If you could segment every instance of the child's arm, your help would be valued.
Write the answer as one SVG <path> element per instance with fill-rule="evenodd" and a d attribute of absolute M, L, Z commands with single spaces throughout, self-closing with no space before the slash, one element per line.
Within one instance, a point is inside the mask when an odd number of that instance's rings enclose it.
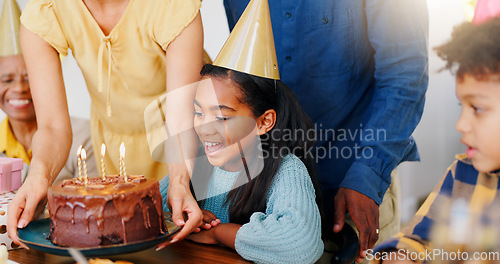
<path fill-rule="evenodd" d="M 245 259 L 259 263 L 314 263 L 323 254 L 323 243 L 321 239 L 321 217 L 315 201 L 315 191 L 305 165 L 295 156 L 289 155 L 283 161 L 275 177 L 267 198 L 266 212 L 256 212 L 251 215 L 250 220 L 239 229 L 235 241 L 235 250 Z"/>
<path fill-rule="evenodd" d="M 215 226 L 208 230 L 203 230 L 198 233 L 193 233 L 186 238 L 198 243 L 209 244 L 217 244 L 229 247 L 235 250 L 235 244 L 236 234 L 241 226 L 241 225 L 229 223 L 225 223 Z"/>
<path fill-rule="evenodd" d="M 227 224 L 222 224 L 214 228 L 215 237 L 219 244 L 235 249 L 235 243 L 236 235 L 241 226 L 241 225 L 230 223 L 225 223 Z"/>

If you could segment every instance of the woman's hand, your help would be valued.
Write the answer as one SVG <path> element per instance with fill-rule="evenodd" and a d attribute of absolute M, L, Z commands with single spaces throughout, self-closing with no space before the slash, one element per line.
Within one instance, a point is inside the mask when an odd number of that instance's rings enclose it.
<path fill-rule="evenodd" d="M 174 223 L 182 228 L 178 233 L 173 236 L 171 240 L 160 244 L 156 248 L 157 251 L 162 249 L 168 245 L 183 239 L 188 235 L 198 229 L 198 233 L 200 228 L 203 223 L 203 215 L 189 188 L 189 181 L 183 182 L 186 177 L 179 177 L 177 178 L 170 178 L 174 181 L 181 180 L 175 184 L 170 183 L 167 193 L 167 203 L 172 213 L 172 219 Z M 187 216 L 187 222 L 185 219 Z"/>
<path fill-rule="evenodd" d="M 58 52 L 48 43 L 39 36 L 29 31 L 21 25 L 20 32 L 21 45 L 29 79 L 30 88 L 37 119 L 37 130 L 32 139 L 32 150 L 33 156 L 30 167 L 30 172 L 8 207 L 7 231 L 13 242 L 26 248 L 19 240 L 17 233 L 17 228 L 24 228 L 31 220 L 42 212 L 45 206 L 48 189 L 57 175 L 66 163 L 72 141 L 72 133 L 60 60 Z"/>
<path fill-rule="evenodd" d="M 193 197 L 188 186 L 186 186 L 183 184 L 170 184 L 167 193 L 167 202 L 171 210 L 172 214 L 172 218 L 175 224 L 183 228 L 168 242 L 173 243 L 179 240 L 181 240 L 201 226 L 202 224 L 203 215 L 197 203 Z M 187 221 L 185 221 L 185 216 L 187 216 Z"/>
<path fill-rule="evenodd" d="M 23 228 L 34 218 L 41 214 L 45 208 L 47 193 L 49 185 L 47 178 L 42 175 L 28 175 L 28 176 L 23 184 L 17 192 L 14 198 L 10 203 L 8 207 L 7 233 L 14 243 L 23 247 L 24 248 L 28 248 L 25 244 L 21 243 L 17 235 L 17 228 Z"/>
<path fill-rule="evenodd" d="M 173 222 L 183 228 L 169 241 L 161 244 L 156 248 L 159 250 L 170 244 L 182 239 L 201 226 L 203 216 L 200 209 L 189 188 L 190 177 L 187 166 L 192 167 L 189 160 L 185 160 L 185 157 L 194 157 L 196 153 L 196 136 L 193 129 L 193 101 L 196 89 L 195 83 L 200 80 L 200 71 L 203 65 L 203 30 L 201 16 L 199 12 L 191 23 L 169 44 L 166 50 L 166 88 L 167 94 L 175 90 L 175 96 L 167 96 L 165 106 L 166 129 L 167 135 L 171 135 L 166 143 L 168 153 L 166 153 L 169 175 L 169 186 L 167 194 L 167 203 L 171 209 Z M 182 136 L 186 130 L 192 132 Z"/>

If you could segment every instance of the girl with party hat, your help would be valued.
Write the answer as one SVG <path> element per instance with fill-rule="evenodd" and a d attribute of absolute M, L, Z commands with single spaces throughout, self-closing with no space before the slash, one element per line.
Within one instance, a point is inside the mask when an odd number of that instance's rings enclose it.
<path fill-rule="evenodd" d="M 300 106 L 294 94 L 279 79 L 267 0 L 252 0 L 213 65 L 206 64 L 201 71 L 202 79 L 196 91 L 193 117 L 196 133 L 205 156 L 198 159 L 192 177 L 192 187 L 204 214 L 204 223 L 188 239 L 201 243 L 223 245 L 234 249 L 245 259 L 260 263 L 313 263 L 320 257 L 323 251 L 323 243 L 321 239 L 321 215 L 316 202 L 318 191 L 315 178 L 313 157 L 307 153 L 315 142 L 303 133 L 313 130 L 312 123 Z M 162 194 L 166 198 L 168 186 L 168 176 L 159 183 Z M 198 168 L 203 158 L 210 163 L 208 167 Z M 296 137 L 284 135 L 291 132 L 298 133 Z M 198 177 L 208 178 L 199 182 Z"/>

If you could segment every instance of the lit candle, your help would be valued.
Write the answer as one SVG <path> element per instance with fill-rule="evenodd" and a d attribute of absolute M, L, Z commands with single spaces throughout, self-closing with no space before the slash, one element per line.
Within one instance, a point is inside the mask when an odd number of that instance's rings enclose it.
<path fill-rule="evenodd" d="M 120 161 L 119 159 L 120 167 L 120 176 L 121 174 L 124 178 L 125 183 L 127 183 L 128 182 L 126 174 L 125 156 L 125 147 L 123 141 L 120 146 Z"/>
<path fill-rule="evenodd" d="M 78 174 L 78 178 L 81 182 L 82 179 L 82 175 L 81 160 L 81 154 L 82 146 L 81 144 L 78 148 L 77 153 L 77 158 Z"/>
<path fill-rule="evenodd" d="M 102 180 L 105 180 L 106 179 L 105 174 L 105 167 L 104 158 L 106 150 L 105 144 L 103 143 L 102 142 L 101 149 L 101 164 L 102 176 Z"/>
<path fill-rule="evenodd" d="M 84 184 L 86 188 L 87 187 L 88 179 L 87 171 L 86 158 L 86 153 L 85 149 L 82 148 L 81 153 L 81 157 L 83 169 Z"/>

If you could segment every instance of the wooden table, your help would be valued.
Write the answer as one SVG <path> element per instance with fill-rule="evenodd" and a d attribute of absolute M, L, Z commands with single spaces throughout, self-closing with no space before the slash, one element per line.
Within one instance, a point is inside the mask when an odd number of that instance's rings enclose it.
<path fill-rule="evenodd" d="M 100 257 L 114 260 L 124 260 L 132 262 L 135 264 L 176 263 L 181 263 L 185 264 L 194 263 L 198 264 L 201 263 L 250 263 L 243 259 L 233 250 L 219 246 L 211 245 L 204 245 L 184 240 L 171 245 L 157 252 L 154 248 L 128 254 Z M 70 257 L 66 257 L 49 254 L 32 249 L 30 250 L 18 249 L 9 251 L 9 259 L 17 262 L 21 264 L 73 264 L 76 262 Z"/>

